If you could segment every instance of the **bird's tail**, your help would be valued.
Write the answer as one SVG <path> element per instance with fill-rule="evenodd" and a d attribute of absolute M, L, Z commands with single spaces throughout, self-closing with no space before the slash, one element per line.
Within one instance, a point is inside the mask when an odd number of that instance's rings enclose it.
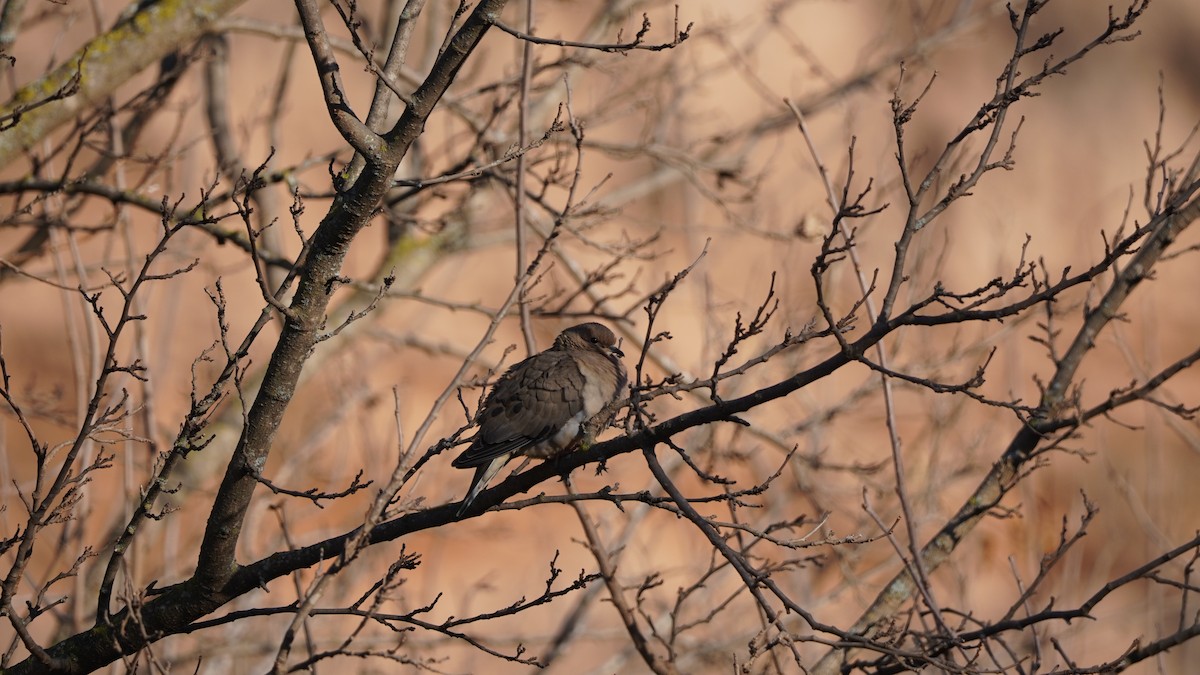
<path fill-rule="evenodd" d="M 477 467 L 468 492 L 456 512 L 456 517 L 461 517 L 471 505 L 477 497 L 487 486 L 490 481 L 511 458 L 511 454 L 506 454 L 495 458 L 488 463 Z"/>

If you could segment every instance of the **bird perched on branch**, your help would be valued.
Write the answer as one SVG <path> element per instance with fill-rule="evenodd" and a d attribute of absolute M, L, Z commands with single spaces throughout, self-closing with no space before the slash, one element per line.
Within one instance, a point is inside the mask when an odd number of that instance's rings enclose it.
<path fill-rule="evenodd" d="M 517 456 L 545 459 L 555 456 L 577 444 L 585 423 L 618 397 L 627 383 L 626 369 L 620 359 L 624 354 L 617 346 L 617 338 L 610 329 L 600 323 L 584 323 L 561 331 L 551 347 L 514 365 L 501 377 L 485 400 L 479 418 L 479 430 L 469 447 L 452 462 L 454 468 L 476 468 L 471 486 L 458 511 L 462 515 L 488 483 L 508 461 Z"/>

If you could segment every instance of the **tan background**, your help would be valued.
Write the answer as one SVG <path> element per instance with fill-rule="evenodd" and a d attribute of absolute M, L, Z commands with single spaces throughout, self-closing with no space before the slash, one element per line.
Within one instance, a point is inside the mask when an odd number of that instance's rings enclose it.
<path fill-rule="evenodd" d="M 888 266 L 902 214 L 889 105 L 902 54 L 909 69 L 899 95 L 910 100 L 936 72 L 936 79 L 907 132 L 908 147 L 923 167 L 990 94 L 1012 42 L 1004 13 L 988 2 L 962 3 L 970 17 L 955 19 L 956 2 L 786 2 L 773 22 L 766 16 L 778 3 L 681 2 L 680 20 L 695 22 L 694 37 L 673 52 L 597 56 L 571 76 L 575 114 L 588 123 L 584 186 L 612 175 L 592 199 L 620 208 L 594 235 L 605 242 L 662 230 L 658 259 L 621 267 L 642 294 L 694 259 L 710 237 L 708 254 L 659 319 L 675 338 L 658 348 L 689 375 L 706 375 L 731 332 L 734 312 L 752 313 L 776 271 L 780 310 L 759 348 L 816 316 L 810 264 L 820 242 L 795 231 L 807 219 L 827 228 L 828 211 L 812 159 L 780 100 L 805 102 L 866 68 L 880 68 L 877 79 L 809 113 L 818 151 L 837 180 L 845 174 L 847 143 L 854 136 L 857 187 L 874 177 L 872 204 L 892 207 L 860 223 L 860 253 L 868 269 Z M 1164 145 L 1178 145 L 1200 118 L 1200 6 L 1188 0 L 1157 0 L 1140 25 L 1142 38 L 1102 48 L 1014 109 L 1024 117 L 1012 172 L 997 171 L 920 236 L 912 284 L 917 295 L 938 279 L 951 288 L 969 290 L 1015 268 L 1023 240 L 1052 273 L 1094 263 L 1130 204 L 1129 223 L 1143 222 L 1144 142 L 1155 134 L 1160 77 L 1165 100 Z M 1200 429 L 1150 406 L 1131 406 L 1069 443 L 1090 457 L 1057 455 L 1004 502 L 1020 515 L 986 523 L 935 578 L 940 601 L 995 619 L 1016 597 L 1013 566 L 1028 583 L 1042 558 L 1083 512 L 1081 490 L 1102 509 L 1088 536 L 1064 561 L 1034 605 L 1074 606 L 1101 585 L 1193 535 L 1199 523 Z M 318 346 L 321 361 L 294 401 L 267 469 L 280 484 L 340 490 L 361 466 L 369 478 L 386 478 L 397 455 L 391 388 L 398 392 L 401 424 L 410 435 L 487 324 L 479 313 L 401 299 L 385 302 L 355 337 Z M 540 592 L 555 550 L 566 578 L 595 567 L 569 508 L 545 506 L 487 516 L 377 547 L 326 599 L 331 607 L 355 597 L 403 545 L 423 559 L 398 596 L 398 612 L 425 605 L 444 592 L 428 620 L 497 608 Z M 177 262 L 201 258 L 199 270 L 149 292 L 143 352 L 153 375 L 153 439 L 169 442 L 188 403 L 191 361 L 215 339 L 215 317 L 204 292 L 219 275 L 229 296 L 232 334 L 240 338 L 262 303 L 243 254 L 198 232 L 185 234 L 170 249 Z M 901 386 L 898 411 L 920 532 L 928 537 L 961 502 L 1019 427 L 1012 413 Z M 7 278 L 0 289 L 3 348 L 17 393 L 50 412 L 37 423 L 50 443 L 70 438 L 79 393 L 71 355 L 88 356 L 68 338 L 66 315 L 82 320 L 79 298 L 25 278 Z M 1082 372 L 1082 400 L 1093 403 L 1196 348 L 1198 270 L 1193 253 L 1165 263 L 1125 306 L 1128 320 L 1105 332 Z M 886 342 L 898 368 L 944 381 L 962 381 L 997 347 L 983 394 L 1033 404 L 1052 369 L 1044 349 L 1030 342 L 1041 314 L 1010 323 L 906 332 Z M 746 418 L 806 455 L 842 464 L 878 465 L 889 458 L 881 400 L 875 390 L 827 423 L 795 428 L 875 379 L 864 368 L 846 368 L 796 394 L 752 412 Z M 889 465 L 868 475 L 823 469 L 795 460 L 763 503 L 772 516 L 830 513 L 821 533 L 876 535 L 861 511 L 864 490 L 885 519 L 898 515 Z M 414 286 L 449 301 L 495 307 L 511 288 L 511 206 L 492 189 L 472 215 L 470 247 L 434 264 Z M 900 566 L 886 541 L 766 556 L 821 555 L 780 582 L 823 621 L 846 626 Z M 134 585 L 180 580 L 190 572 L 209 501 L 237 432 L 234 427 L 188 464 L 171 518 L 151 525 L 133 568 Z M 692 583 L 709 562 L 702 535 L 667 514 L 651 513 L 632 530 L 619 573 L 631 585 L 655 570 L 662 576 L 647 605 L 664 622 L 680 586 Z M 199 77 L 186 79 L 139 149 L 148 155 L 174 144 L 180 160 L 141 189 L 147 194 L 194 197 L 215 172 L 203 118 Z M 1098 620 L 1055 629 L 1075 656 L 1090 663 L 1115 657 L 1138 637 L 1152 639 L 1175 624 L 1178 607 L 1145 584 L 1124 590 L 1098 607 Z M 269 144 L 262 127 L 285 47 L 281 41 L 235 31 L 231 38 L 232 112 L 244 158 L 260 162 Z M 351 528 L 370 495 L 321 508 L 264 493 L 252 510 L 241 559 L 255 560 L 279 548 L 278 504 L 294 539 L 304 544 Z M 287 65 L 291 78 L 275 162 L 283 167 L 343 147 L 324 112 L 307 49 L 299 48 Z M 280 619 L 256 619 L 159 645 L 190 672 L 195 651 L 206 654 L 201 672 L 261 672 L 274 653 Z M 722 475 L 760 481 L 782 462 L 784 450 L 726 425 L 677 438 Z M 600 601 L 586 614 L 581 636 L 550 672 L 640 672 L 608 604 Z M 147 471 L 146 449 L 120 445 L 117 465 L 89 486 L 87 542 L 99 549 Z M 16 46 L 15 83 L 24 83 L 93 35 L 91 9 L 74 2 L 60 21 L 30 27 Z M 746 604 L 735 603 L 687 644 L 687 672 L 726 672 L 759 623 Z M 471 632 L 507 652 L 519 641 L 538 654 L 573 600 Z M 10 533 L 22 508 L 11 487 L 33 478 L 22 432 L 5 413 L 2 526 Z M 1101 28 L 1106 14 L 1097 2 L 1054 2 L 1037 25 L 1067 27 L 1055 55 L 1065 54 Z M 528 671 L 419 631 L 409 638 L 413 653 L 451 657 L 437 667 L 450 672 Z M 826 341 L 787 353 L 721 393 L 747 392 L 829 356 L 837 345 Z M 462 496 L 469 476 L 449 468 L 448 454 L 432 462 L 407 494 L 438 504 Z M 519 49 L 495 30 L 462 84 L 517 73 Z M 632 454 L 610 462 L 608 474 L 575 473 L 579 490 L 614 484 L 633 492 L 652 483 L 642 459 Z M 539 2 L 538 34 L 577 38 L 589 3 Z M 466 139 L 443 115 L 430 122 L 426 137 L 434 172 L 449 166 Z M 346 273 L 358 279 L 373 273 L 384 245 L 381 225 L 356 240 Z M 76 236 L 94 282 L 100 265 L 124 262 L 109 237 Z M 1083 305 L 1105 289 L 1103 278 L 1059 307 L 1063 335 L 1072 335 Z M 1196 405 L 1200 379 L 1186 370 L 1165 387 L 1162 399 Z M 1136 672 L 1184 672 L 1200 653 L 1188 644 Z M 343 68 L 354 104 L 365 108 L 371 77 L 344 55 Z M 632 517 L 599 502 L 588 509 L 614 541 Z M 290 3 L 256 2 L 237 15 L 291 24 Z M 283 580 L 228 607 L 286 603 L 294 591 Z M 856 296 L 845 266 L 831 273 L 833 301 L 845 312 Z M 429 444 L 463 424 L 462 410 L 452 403 L 430 431 Z M 153 218 L 131 213 L 136 248 L 144 254 L 154 239 Z M 463 189 L 452 184 L 418 215 L 434 222 Z M 511 320 L 485 355 L 491 364 L 520 336 Z M 655 7 L 651 40 L 669 40 L 672 9 Z M 748 141 L 720 139 L 765 118 L 782 120 Z M 660 190 L 626 201 L 666 164 L 675 167 Z M 727 570 L 712 578 L 707 597 L 721 597 L 738 586 Z M 299 175 L 307 189 L 328 190 L 323 163 Z M 531 125 L 539 134 L 563 96 L 559 86 Z M 328 203 L 314 198 L 299 224 L 311 233 Z M 56 263 L 50 256 L 30 264 L 30 271 L 54 279 Z M 0 256 L 28 232 L 0 229 Z M 346 624 L 331 618 L 312 625 L 335 640 Z M 539 347 L 569 321 L 539 322 Z M 663 416 L 701 405 L 687 399 L 658 405 Z M 387 663 L 346 661 L 343 667 L 390 673 Z M 572 238 L 567 244 L 585 264 L 601 258 Z M 104 223 L 113 211 L 99 202 L 82 219 Z M 256 368 L 269 359 L 270 338 L 252 352 Z M 634 310 L 629 335 L 644 334 L 644 313 Z M 444 354 L 396 344 L 413 336 Z M 109 23 L 121 3 L 97 3 Z M 56 239 L 59 260 L 71 262 L 65 238 Z M 296 238 L 283 221 L 282 238 L 294 254 Z M 691 494 L 715 489 L 683 478 Z M 553 60 L 562 50 L 543 46 L 537 57 Z M 733 175 L 723 186 L 713 179 L 715 167 Z M 912 40 L 932 37 L 931 44 L 912 54 Z"/>

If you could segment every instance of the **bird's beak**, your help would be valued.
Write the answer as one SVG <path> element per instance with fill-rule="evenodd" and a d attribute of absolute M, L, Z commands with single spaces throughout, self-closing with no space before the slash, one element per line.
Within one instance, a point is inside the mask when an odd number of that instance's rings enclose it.
<path fill-rule="evenodd" d="M 625 356 L 624 352 L 618 347 L 615 345 L 610 348 L 610 352 L 615 355 L 622 358 Z"/>

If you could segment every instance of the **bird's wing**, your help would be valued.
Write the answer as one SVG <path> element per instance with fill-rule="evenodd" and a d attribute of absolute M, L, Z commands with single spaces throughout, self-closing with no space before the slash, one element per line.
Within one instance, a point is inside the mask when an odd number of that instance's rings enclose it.
<path fill-rule="evenodd" d="M 483 465 L 495 458 L 550 439 L 569 421 L 583 410 L 585 381 L 575 358 L 568 351 L 547 351 L 533 356 L 515 365 L 503 375 L 485 401 L 480 420 L 480 429 L 472 445 L 451 463 L 456 469 Z"/>

